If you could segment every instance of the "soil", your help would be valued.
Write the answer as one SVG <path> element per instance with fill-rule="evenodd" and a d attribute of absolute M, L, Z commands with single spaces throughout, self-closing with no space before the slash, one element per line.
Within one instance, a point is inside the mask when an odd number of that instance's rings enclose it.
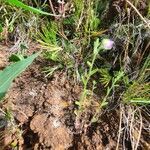
<path fill-rule="evenodd" d="M 3 144 L 2 144 L 4 149 L 12 150 L 17 146 L 19 150 L 75 150 L 111 150 L 116 149 L 118 132 L 119 126 L 119 115 L 116 110 L 109 112 L 101 117 L 101 121 L 90 126 L 85 130 L 81 132 L 77 132 L 75 125 L 75 121 L 76 117 L 74 113 L 75 107 L 75 101 L 79 99 L 81 92 L 82 87 L 76 84 L 72 79 L 68 78 L 67 73 L 59 71 L 55 73 L 53 77 L 46 78 L 44 73 L 42 71 L 43 67 L 48 65 L 48 62 L 39 57 L 31 66 L 14 81 L 11 88 L 6 96 L 3 107 L 8 109 L 12 115 L 11 123 L 8 122 L 7 126 L 4 133 Z M 7 64 L 10 53 L 6 48 L 0 48 L 0 67 L 3 68 Z M 37 50 L 31 46 L 30 53 Z"/>

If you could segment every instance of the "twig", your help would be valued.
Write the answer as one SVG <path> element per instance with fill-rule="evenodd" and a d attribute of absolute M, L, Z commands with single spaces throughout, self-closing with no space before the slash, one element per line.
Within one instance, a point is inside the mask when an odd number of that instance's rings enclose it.
<path fill-rule="evenodd" d="M 150 23 L 148 22 L 147 21 L 141 14 L 133 4 L 128 0 L 125 1 L 135 10 L 135 11 L 139 16 L 144 23 L 147 24 L 147 25 L 150 30 Z"/>
<path fill-rule="evenodd" d="M 56 16 L 57 16 L 55 11 L 51 0 L 49 0 L 50 7 L 55 17 Z"/>
<path fill-rule="evenodd" d="M 142 129 L 143 124 L 142 117 L 140 110 L 139 109 L 140 119 L 140 127 L 137 141 L 135 146 L 135 150 L 139 149 L 138 148 L 138 147 L 140 140 Z"/>
<path fill-rule="evenodd" d="M 3 115 L 7 114 L 0 108 L 0 113 L 1 111 Z"/>
<path fill-rule="evenodd" d="M 122 124 L 122 119 L 123 113 L 120 105 L 120 119 L 119 128 L 119 132 L 117 142 L 116 150 L 120 149 L 119 148 L 119 144 L 122 130 L 121 126 Z"/>
<path fill-rule="evenodd" d="M 136 150 L 134 148 L 135 144 L 134 143 L 135 139 L 133 135 L 132 137 L 132 133 L 134 133 L 134 123 L 135 119 L 134 121 L 136 110 L 133 111 L 129 114 L 132 116 L 129 116 L 130 121 L 129 119 L 130 122 L 129 127 L 129 133 L 132 147 L 133 150 Z"/>

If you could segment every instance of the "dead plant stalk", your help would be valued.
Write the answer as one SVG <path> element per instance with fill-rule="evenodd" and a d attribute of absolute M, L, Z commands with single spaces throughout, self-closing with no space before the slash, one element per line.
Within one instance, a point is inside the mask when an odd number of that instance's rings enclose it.
<path fill-rule="evenodd" d="M 139 16 L 144 23 L 146 24 L 149 29 L 150 29 L 150 24 L 141 14 L 133 4 L 128 0 L 125 1 L 135 10 L 135 11 Z"/>

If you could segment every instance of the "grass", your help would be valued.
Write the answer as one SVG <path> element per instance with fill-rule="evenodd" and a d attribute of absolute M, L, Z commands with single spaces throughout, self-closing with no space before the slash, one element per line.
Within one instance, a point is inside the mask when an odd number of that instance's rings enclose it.
<path fill-rule="evenodd" d="M 36 0 L 29 2 L 25 0 L 23 2 L 16 0 L 10 1 L 8 0 L 6 4 L 0 1 L 1 18 L 0 16 L 0 42 L 10 43 L 10 34 L 14 39 L 17 34 L 20 36 L 15 39 L 21 43 L 23 42 L 28 43 L 28 39 L 38 42 L 43 51 L 43 58 L 51 62 L 52 66 L 45 66 L 43 73 L 46 73 L 46 77 L 54 75 L 56 70 L 61 70 L 69 72 L 68 76 L 75 78 L 76 82 L 82 84 L 83 90 L 82 90 L 80 99 L 76 101 L 76 113 L 78 120 L 86 120 L 89 124 L 92 122 L 98 122 L 101 115 L 106 109 L 110 110 L 109 106 L 112 102 L 114 105 L 120 105 L 121 119 L 119 120 L 123 123 L 123 119 L 126 115 L 126 106 L 132 109 L 132 111 L 137 110 L 137 115 L 141 120 L 141 106 L 148 107 L 150 103 L 150 90 L 149 77 L 150 57 L 149 53 L 150 43 L 149 44 L 150 32 L 149 20 L 150 14 L 150 2 L 143 12 L 139 10 L 139 0 L 137 0 L 132 3 L 130 1 L 126 0 L 125 4 L 112 3 L 108 1 L 88 0 L 74 0 L 67 2 L 61 6 L 54 2 L 49 3 L 48 1 L 43 3 Z M 113 40 L 115 44 L 111 49 L 105 50 L 101 46 L 101 41 L 106 38 Z M 87 120 L 87 112 L 92 106 L 93 110 L 90 110 L 91 118 L 93 119 Z M 112 6 L 115 9 L 116 13 L 112 19 L 111 16 Z M 97 95 L 98 98 L 95 100 L 93 95 Z M 136 149 L 137 145 L 136 144 L 132 146 Z M 104 93 L 100 96 L 100 92 Z M 26 36 L 23 38 L 22 34 Z M 120 140 L 120 135 L 118 139 Z"/>

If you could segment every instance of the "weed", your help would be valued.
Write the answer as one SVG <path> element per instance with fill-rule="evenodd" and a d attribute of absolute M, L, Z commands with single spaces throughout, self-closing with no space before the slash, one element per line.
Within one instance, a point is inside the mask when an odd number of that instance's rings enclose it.
<path fill-rule="evenodd" d="M 150 59 L 150 57 L 148 56 L 139 72 L 138 79 L 137 77 L 136 81 L 133 81 L 133 82 L 128 88 L 126 92 L 124 93 L 123 98 L 123 99 L 125 103 L 129 103 L 141 105 L 148 104 L 150 103 L 150 92 L 149 75 Z"/>
<path fill-rule="evenodd" d="M 101 54 L 101 51 L 108 50 L 110 50 L 113 46 L 114 42 L 108 39 L 103 39 L 101 43 L 100 44 L 99 39 L 97 39 L 94 43 L 94 48 L 93 53 L 92 62 L 87 61 L 87 63 L 89 67 L 89 71 L 82 75 L 81 77 L 83 84 L 83 91 L 81 96 L 80 101 L 76 101 L 76 103 L 79 107 L 79 112 L 74 112 L 78 115 L 80 112 L 84 112 L 85 107 L 86 109 L 85 103 L 86 105 L 87 96 L 89 95 L 88 91 L 89 93 L 88 86 L 87 88 L 90 79 L 91 79 L 92 76 L 98 72 L 102 73 L 103 79 L 103 81 L 107 80 L 106 78 L 108 77 L 110 80 L 110 75 L 109 77 L 107 73 L 106 75 L 106 70 L 104 73 L 104 70 L 96 68 L 95 70 L 94 65 L 94 64 L 97 57 L 100 52 Z M 124 73 L 122 72 L 118 72 L 114 78 L 112 80 L 112 84 L 110 88 L 108 87 L 106 96 L 104 98 L 102 102 L 100 102 L 101 104 L 99 108 L 97 109 L 99 110 L 108 103 L 106 101 L 109 95 L 112 90 L 116 85 L 116 84 L 124 75 Z M 94 81 L 93 83 L 93 89 L 95 89 L 95 87 L 96 83 Z M 97 113 L 95 113 L 94 118 L 95 120 L 95 115 L 97 115 Z M 110 81 L 111 80 L 107 81 L 110 82 Z M 105 83 L 104 81 L 103 83 Z"/>
<path fill-rule="evenodd" d="M 137 104 L 139 105 L 150 104 L 150 84 L 148 83 L 138 84 L 140 83 L 134 82 L 128 89 L 124 94 L 123 97 L 124 102 L 127 103 Z"/>
<path fill-rule="evenodd" d="M 87 64 L 89 65 L 89 71 L 82 76 L 81 76 L 83 84 L 83 92 L 81 96 L 81 98 L 79 102 L 77 102 L 75 103 L 79 105 L 79 110 L 83 111 L 82 110 L 84 106 L 84 100 L 86 99 L 87 91 L 87 85 L 92 75 L 93 75 L 99 70 L 97 69 L 93 69 L 94 65 L 94 63 L 98 54 L 101 49 L 99 39 L 97 39 L 94 44 L 93 56 L 92 61 L 93 62 L 89 62 L 88 60 Z"/>
<path fill-rule="evenodd" d="M 41 32 L 38 33 L 39 38 L 38 42 L 43 43 L 41 44 L 45 43 L 53 45 L 49 47 L 52 47 L 57 46 L 58 41 L 57 40 L 58 28 L 56 23 L 54 22 L 52 22 L 46 25 L 41 27 Z"/>
<path fill-rule="evenodd" d="M 105 68 L 106 69 L 100 69 L 99 71 L 101 75 L 100 80 L 100 82 L 105 86 L 103 87 L 107 87 L 111 81 L 112 79 L 112 77 L 109 72 L 109 69 Z"/>
<path fill-rule="evenodd" d="M 7 91 L 8 87 L 14 78 L 27 66 L 33 61 L 35 54 L 26 58 L 22 49 L 25 49 L 29 39 L 36 40 L 40 45 L 40 47 L 43 51 L 43 58 L 51 63 L 43 68 L 46 77 L 51 76 L 58 70 L 64 70 L 68 72 L 68 76 L 76 78 L 78 83 L 82 84 L 83 88 L 80 99 L 74 103 L 77 105 L 76 114 L 76 119 L 75 124 L 79 125 L 77 121 L 81 120 L 81 128 L 84 128 L 84 124 L 90 124 L 94 122 L 98 122 L 101 114 L 110 109 L 110 105 L 114 105 L 112 107 L 118 107 L 120 104 L 120 133 L 122 129 L 123 124 L 126 124 L 128 129 L 132 132 L 124 131 L 124 136 L 130 135 L 131 144 L 133 148 L 137 149 L 142 128 L 142 119 L 141 106 L 147 107 L 150 103 L 150 90 L 149 77 L 150 57 L 149 52 L 150 44 L 149 40 L 150 34 L 149 30 L 150 4 L 148 1 L 146 10 L 139 9 L 141 3 L 146 4 L 146 2 L 137 0 L 132 2 L 128 0 L 124 1 L 91 0 L 53 1 L 46 1 L 34 0 L 29 2 L 26 0 L 22 1 L 18 0 L 8 0 L 4 1 L 0 1 L 0 41 L 5 40 L 7 44 L 11 38 L 15 45 L 10 49 L 17 52 L 10 57 L 10 61 L 17 62 L 0 72 L 0 78 L 1 84 L 0 89 L 1 97 Z M 7 80 L 6 77 L 7 73 L 12 72 L 12 67 L 17 72 Z M 118 143 L 119 143 L 121 136 L 121 132 L 118 137 Z M 135 121 L 135 126 L 132 131 L 133 121 Z M 15 141 L 12 146 L 16 147 Z M 138 133 L 136 129 L 141 129 Z M 112 40 L 106 38 L 111 37 Z M 140 123 L 137 122 L 139 118 Z M 137 138 L 134 136 L 138 134 Z"/>
<path fill-rule="evenodd" d="M 110 85 L 109 87 L 108 85 L 106 94 L 102 100 L 100 100 L 99 105 L 99 106 L 96 112 L 91 120 L 91 122 L 97 122 L 99 117 L 99 114 L 102 109 L 102 108 L 107 106 L 108 102 L 107 100 L 109 99 L 109 95 L 111 98 L 111 95 L 110 94 L 114 92 L 116 87 L 120 86 L 119 85 L 119 82 L 121 82 L 123 77 L 124 77 L 124 72 L 122 71 L 118 71 L 118 73 L 117 71 L 115 75 L 112 79 L 111 87 Z"/>
<path fill-rule="evenodd" d="M 57 65 L 52 67 L 45 67 L 43 73 L 46 73 L 46 76 L 44 77 L 52 76 L 54 73 L 56 71 L 63 68 L 64 67 L 60 64 L 61 65 Z"/>

